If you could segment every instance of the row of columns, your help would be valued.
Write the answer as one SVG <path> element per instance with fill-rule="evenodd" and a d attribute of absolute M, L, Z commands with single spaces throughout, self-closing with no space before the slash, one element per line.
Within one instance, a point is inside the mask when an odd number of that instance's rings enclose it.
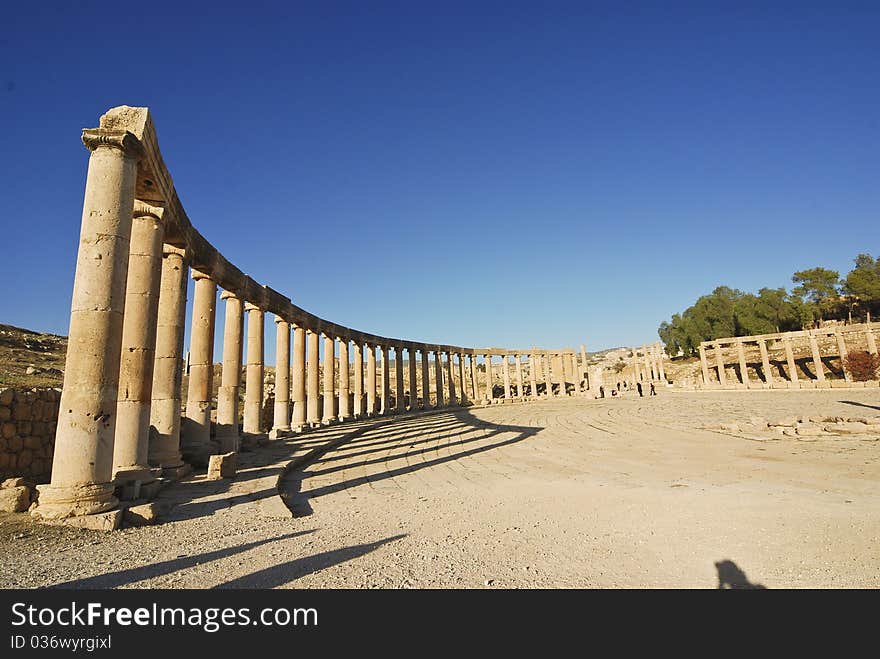
<path fill-rule="evenodd" d="M 725 387 L 728 383 L 725 365 L 724 347 L 733 345 L 736 349 L 740 384 L 747 387 L 751 384 L 745 352 L 745 344 L 753 343 L 758 345 L 762 364 L 763 384 L 772 387 L 774 383 L 767 343 L 768 340 L 777 340 L 782 343 L 785 354 L 787 381 L 790 386 L 797 386 L 799 379 L 792 341 L 794 336 L 789 333 L 782 333 L 776 336 L 766 337 L 739 337 L 734 339 L 700 343 L 699 350 L 702 378 L 705 385 L 716 384 Z M 804 335 L 808 339 L 815 377 L 818 383 L 823 384 L 827 381 L 816 331 L 809 331 Z M 848 352 L 843 332 L 836 329 L 830 332 L 823 332 L 823 335 L 833 335 L 836 341 L 837 351 L 835 356 L 839 356 L 845 381 L 852 382 L 852 376 L 846 365 L 846 359 Z M 876 341 L 871 327 L 868 323 L 865 332 L 868 351 L 872 354 L 877 354 Z M 714 349 L 717 379 L 713 381 L 711 377 L 707 354 L 707 349 Z"/>

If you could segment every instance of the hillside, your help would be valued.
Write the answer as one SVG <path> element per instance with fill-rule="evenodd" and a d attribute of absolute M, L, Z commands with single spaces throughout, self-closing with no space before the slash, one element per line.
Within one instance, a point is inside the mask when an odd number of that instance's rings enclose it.
<path fill-rule="evenodd" d="M 35 387 L 61 387 L 67 346 L 67 337 L 41 333 L 8 325 L 0 324 L 0 387 L 30 388 Z"/>

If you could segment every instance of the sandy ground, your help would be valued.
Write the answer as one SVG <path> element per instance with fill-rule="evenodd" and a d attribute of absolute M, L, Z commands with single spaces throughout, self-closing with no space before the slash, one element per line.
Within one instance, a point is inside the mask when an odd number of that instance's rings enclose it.
<path fill-rule="evenodd" d="M 880 579 L 880 437 L 751 439 L 703 427 L 760 416 L 829 414 L 850 417 L 880 415 L 878 390 L 674 393 L 595 400 L 581 398 L 452 410 L 415 418 L 329 428 L 243 456 L 246 465 L 234 482 L 208 483 L 197 477 L 169 488 L 163 496 L 176 504 L 165 524 L 107 534 L 33 524 L 26 515 L 4 515 L 0 521 L 0 549 L 4 557 L 0 587 L 287 588 L 717 588 L 720 584 L 774 588 L 878 588 Z M 354 428 L 359 432 L 303 470 L 289 473 L 281 482 L 295 515 L 281 505 L 274 486 L 282 465 L 307 450 L 341 440 Z"/>

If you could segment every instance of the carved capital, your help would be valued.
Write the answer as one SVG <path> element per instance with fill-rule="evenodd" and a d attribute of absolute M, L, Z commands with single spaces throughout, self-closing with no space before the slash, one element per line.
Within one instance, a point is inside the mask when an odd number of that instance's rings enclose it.
<path fill-rule="evenodd" d="M 240 299 L 239 295 L 232 291 L 225 290 L 221 292 L 220 297 L 221 300 L 234 299 Z"/>
<path fill-rule="evenodd" d="M 163 243 L 163 256 L 167 256 L 174 255 L 179 256 L 185 259 L 186 257 L 186 251 L 184 248 L 169 244 L 170 243 Z"/>
<path fill-rule="evenodd" d="M 151 217 L 161 222 L 163 217 L 164 211 L 164 207 L 149 204 L 139 199 L 135 199 L 133 209 L 133 217 Z"/>
<path fill-rule="evenodd" d="M 128 131 L 120 130 L 99 129 L 84 129 L 82 133 L 82 140 L 84 144 L 91 152 L 101 147 L 108 147 L 118 149 L 122 151 L 128 156 L 139 160 L 144 156 L 145 151 L 142 144 L 135 135 Z"/>
<path fill-rule="evenodd" d="M 193 280 L 198 281 L 202 279 L 211 279 L 211 275 L 195 268 L 191 268 L 191 276 Z"/>
<path fill-rule="evenodd" d="M 258 311 L 262 312 L 264 310 L 259 306 L 247 300 L 244 305 L 244 312 Z"/>

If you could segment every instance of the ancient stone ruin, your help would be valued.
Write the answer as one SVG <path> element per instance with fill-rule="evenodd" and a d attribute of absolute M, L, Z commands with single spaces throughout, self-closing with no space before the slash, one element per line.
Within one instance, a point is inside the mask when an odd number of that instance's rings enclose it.
<path fill-rule="evenodd" d="M 50 483 L 38 486 L 38 500 L 30 510 L 36 517 L 101 528 L 117 528 L 121 516 L 120 499 L 148 501 L 162 483 L 184 476 L 192 466 L 207 467 L 212 456 L 237 452 L 242 436 L 268 433 L 273 438 L 347 420 L 449 406 L 505 402 L 550 396 L 584 395 L 598 386 L 588 378 L 586 349 L 574 350 L 479 348 L 439 345 L 374 335 L 322 319 L 295 305 L 289 298 L 244 274 L 204 238 L 187 216 L 161 154 L 149 109 L 119 106 L 101 116 L 99 128 L 83 130 L 82 138 L 90 154 L 71 309 L 68 352 L 58 414 Z M 274 417 L 271 429 L 262 424 L 265 314 L 273 314 L 276 330 Z M 225 303 L 221 379 L 215 412 L 212 408 L 213 351 L 218 288 Z M 187 275 L 195 281 L 190 334 L 188 391 L 182 392 Z M 245 397 L 240 425 L 239 394 L 245 315 L 247 320 Z M 645 368 L 663 377 L 662 360 L 655 349 L 645 355 Z M 235 463 L 227 454 L 223 461 L 215 460 L 217 474 L 227 473 L 221 464 Z M 392 384 L 391 353 L 395 364 Z M 323 340 L 323 361 L 318 355 Z"/>

